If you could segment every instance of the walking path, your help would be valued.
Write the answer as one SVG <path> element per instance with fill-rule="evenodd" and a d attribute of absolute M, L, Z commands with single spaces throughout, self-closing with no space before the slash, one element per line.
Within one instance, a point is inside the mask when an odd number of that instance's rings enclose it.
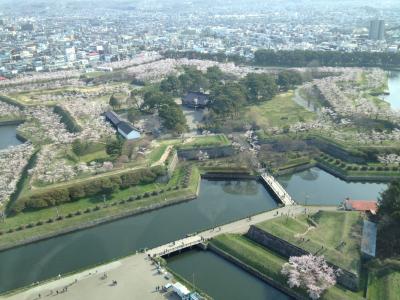
<path fill-rule="evenodd" d="M 40 299 L 85 300 L 103 300 L 116 299 L 120 300 L 143 299 L 149 300 L 168 299 L 178 299 L 172 294 L 162 294 L 156 290 L 156 286 L 162 286 L 169 282 L 163 275 L 159 273 L 149 256 L 160 256 L 190 247 L 221 234 L 228 233 L 238 233 L 242 234 L 248 231 L 250 226 L 265 221 L 284 215 L 294 216 L 303 213 L 312 213 L 319 210 L 336 210 L 336 207 L 323 206 L 305 207 L 298 205 L 293 205 L 262 213 L 208 230 L 204 231 L 192 236 L 148 250 L 146 253 L 140 253 L 100 266 L 72 275 L 51 281 L 31 288 L 18 294 L 0 297 L 0 300 L 36 300 Z M 112 284 L 115 279 L 118 284 Z M 103 276 L 107 273 L 107 279 Z"/>
<path fill-rule="evenodd" d="M 157 271 L 156 267 L 145 254 L 141 253 L 111 263 L 94 268 L 66 277 L 61 278 L 32 288 L 26 291 L 10 296 L 0 297 L 1 300 L 36 300 L 43 299 L 66 300 L 105 300 L 116 299 L 121 300 L 144 299 L 148 300 L 171 299 L 175 299 L 174 295 L 164 294 L 156 291 L 156 287 L 165 285 L 168 281 L 164 276 Z M 118 282 L 113 285 L 113 281 Z M 108 275 L 105 278 L 104 274 Z"/>
<path fill-rule="evenodd" d="M 294 216 L 305 212 L 305 208 L 302 206 L 290 206 L 279 208 L 275 210 L 258 214 L 249 218 L 246 218 L 213 228 L 209 230 L 201 232 L 193 236 L 170 243 L 148 250 L 146 253 L 152 257 L 157 256 L 161 256 L 178 251 L 182 250 L 188 247 L 191 247 L 204 241 L 212 238 L 218 235 L 226 233 L 238 233 L 242 234 L 247 232 L 249 230 L 250 226 L 262 222 L 284 215 Z M 314 207 L 312 208 L 307 208 L 308 212 L 319 210 L 320 207 Z"/>

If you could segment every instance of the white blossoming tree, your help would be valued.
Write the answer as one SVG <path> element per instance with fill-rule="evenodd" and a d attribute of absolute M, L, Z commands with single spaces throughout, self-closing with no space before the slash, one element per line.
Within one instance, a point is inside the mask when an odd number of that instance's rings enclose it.
<path fill-rule="evenodd" d="M 288 283 L 291 288 L 296 287 L 305 288 L 311 299 L 318 299 L 325 290 L 336 284 L 336 276 L 340 274 L 340 270 L 335 271 L 332 267 L 328 266 L 323 256 L 316 256 L 309 254 L 311 255 L 295 256 L 289 258 L 289 262 L 284 264 L 281 272 L 288 277 Z"/>

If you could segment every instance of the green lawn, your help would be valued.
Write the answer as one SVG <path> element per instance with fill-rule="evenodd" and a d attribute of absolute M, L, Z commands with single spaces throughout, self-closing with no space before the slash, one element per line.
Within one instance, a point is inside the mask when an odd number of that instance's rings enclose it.
<path fill-rule="evenodd" d="M 23 230 L 0 235 L 0 246 L 9 245 L 25 239 L 51 233 L 55 233 L 69 227 L 95 221 L 102 218 L 116 215 L 162 203 L 166 201 L 172 201 L 176 199 L 182 199 L 186 197 L 195 195 L 200 181 L 200 175 L 197 168 L 193 168 L 188 188 L 168 191 L 159 195 L 120 204 L 119 201 L 125 200 L 130 196 L 158 190 L 176 186 L 181 183 L 184 173 L 182 165 L 175 171 L 173 176 L 168 183 L 162 184 L 156 184 L 140 185 L 116 192 L 110 197 L 106 199 L 107 207 L 99 210 L 77 216 L 52 223 Z M 79 211 L 83 211 L 88 208 L 92 209 L 97 206 L 104 207 L 103 197 L 98 197 L 84 198 L 75 202 L 66 203 L 57 207 L 57 209 L 54 207 L 32 211 L 24 212 L 12 217 L 8 217 L 5 222 L 0 224 L 0 231 L 6 231 L 10 228 L 15 228 L 19 226 L 40 221 L 44 221 L 57 216 L 57 210 L 60 215 L 65 215 Z"/>
<path fill-rule="evenodd" d="M 319 226 L 306 232 L 310 225 L 307 221 L 307 216 L 303 215 L 293 218 L 281 217 L 258 224 L 257 226 L 261 229 L 277 236 L 291 243 L 312 253 L 317 253 L 325 256 L 327 260 L 346 270 L 359 274 L 360 270 L 361 260 L 360 248 L 362 227 L 362 219 L 357 212 L 323 212 L 321 211 L 311 216 Z M 304 242 L 300 237 L 296 237 L 296 234 L 303 234 Z M 341 241 L 345 241 L 345 245 L 339 247 Z M 323 245 L 324 249 L 320 251 Z"/>
<path fill-rule="evenodd" d="M 369 300 L 383 299 L 388 300 L 400 300 L 400 270 L 396 270 L 391 268 L 387 268 L 380 271 L 374 272 L 370 272 L 368 289 L 367 298 Z"/>
<path fill-rule="evenodd" d="M 226 135 L 222 134 L 215 134 L 217 135 L 202 136 L 198 136 L 187 139 L 181 140 L 183 139 L 175 139 L 161 140 L 160 143 L 162 145 L 175 145 L 177 148 L 182 149 L 187 149 L 203 147 L 212 146 L 225 146 L 230 145 L 230 142 Z"/>
<path fill-rule="evenodd" d="M 194 138 L 190 141 L 186 143 L 178 145 L 178 147 L 182 149 L 191 148 L 197 148 L 211 146 L 223 146 L 230 145 L 230 142 L 228 138 L 223 134 L 216 134 L 218 135 L 204 136 L 196 137 Z"/>
<path fill-rule="evenodd" d="M 175 171 L 168 183 L 160 184 L 162 183 L 155 183 L 135 186 L 115 192 L 110 196 L 106 198 L 106 203 L 111 203 L 125 199 L 132 195 L 144 194 L 143 193 L 161 189 L 165 189 L 171 186 L 176 186 L 183 178 L 184 174 L 182 166 L 180 166 Z M 13 217 L 7 218 L 5 223 L 0 224 L 0 230 L 17 227 L 22 224 L 28 224 L 40 220 L 47 220 L 48 218 L 56 216 L 56 208 L 54 207 L 25 212 L 22 212 Z M 101 195 L 86 197 L 77 201 L 65 203 L 56 207 L 60 214 L 67 214 L 71 212 L 75 212 L 78 210 L 83 210 L 89 207 L 104 203 L 104 197 Z"/>
<path fill-rule="evenodd" d="M 315 119 L 315 114 L 308 111 L 304 108 L 293 101 L 293 92 L 288 92 L 275 96 L 272 100 L 256 105 L 249 106 L 245 114 L 245 118 L 249 120 L 249 122 L 256 122 L 261 128 L 276 127 L 281 127 L 303 121 L 307 121 Z"/>
<path fill-rule="evenodd" d="M 257 244 L 245 237 L 233 234 L 226 234 L 216 237 L 210 242 L 215 246 L 243 262 L 282 285 L 288 287 L 286 278 L 281 273 L 282 265 L 287 261 L 275 253 Z M 357 294 L 343 289 L 340 287 L 335 286 L 330 289 L 323 295 L 322 299 L 334 300 L 341 299 L 361 299 Z M 305 292 L 297 288 L 293 290 L 304 296 Z"/>
<path fill-rule="evenodd" d="M 110 157 L 106 152 L 105 150 L 99 150 L 79 157 L 79 160 L 82 162 L 89 162 L 100 159 L 106 159 Z"/>
<path fill-rule="evenodd" d="M 148 160 L 150 164 L 159 161 L 166 150 L 168 146 L 168 144 L 163 144 L 159 146 L 152 150 L 148 157 Z"/>

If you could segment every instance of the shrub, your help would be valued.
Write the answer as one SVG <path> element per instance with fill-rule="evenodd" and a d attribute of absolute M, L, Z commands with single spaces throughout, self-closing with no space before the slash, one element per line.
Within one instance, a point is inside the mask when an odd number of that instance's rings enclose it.
<path fill-rule="evenodd" d="M 58 205 L 58 204 L 77 200 L 84 197 L 89 197 L 101 194 L 109 194 L 119 189 L 123 189 L 135 185 L 152 183 L 156 180 L 158 176 L 164 175 L 166 171 L 164 167 L 158 166 L 147 169 L 136 170 L 120 175 L 116 175 L 108 178 L 96 179 L 75 184 L 66 188 L 56 188 L 43 190 L 18 199 L 14 204 L 12 208 L 13 212 L 18 213 L 27 208 L 33 208 L 35 209 L 49 207 Z"/>
<path fill-rule="evenodd" d="M 53 218 L 49 218 L 47 221 L 47 223 L 53 223 L 54 221 L 54 219 Z"/>
<path fill-rule="evenodd" d="M 136 200 L 138 200 L 142 199 L 142 195 L 137 195 L 136 198 Z"/>
<path fill-rule="evenodd" d="M 72 213 L 68 213 L 66 216 L 66 218 L 70 218 L 74 216 L 73 215 Z"/>
<path fill-rule="evenodd" d="M 397 171 L 400 169 L 396 166 L 393 166 L 392 169 L 393 171 Z"/>
<path fill-rule="evenodd" d="M 381 166 L 379 166 L 375 169 L 378 171 L 383 171 L 383 167 Z"/>
<path fill-rule="evenodd" d="M 64 219 L 65 218 L 61 215 L 57 217 L 56 220 L 59 221 Z"/>
<path fill-rule="evenodd" d="M 83 213 L 79 210 L 75 212 L 75 216 L 78 216 L 82 214 Z"/>
<path fill-rule="evenodd" d="M 41 221 L 39 220 L 36 224 L 36 226 L 40 226 L 43 225 L 43 221 Z"/>
<path fill-rule="evenodd" d="M 32 223 L 28 223 L 30 224 L 26 225 L 26 228 L 33 228 L 35 225 Z"/>
<path fill-rule="evenodd" d="M 15 231 L 13 230 L 15 229 L 11 228 L 9 229 L 8 229 L 7 233 L 13 233 Z"/>
<path fill-rule="evenodd" d="M 365 171 L 369 168 L 366 166 L 362 166 L 361 169 L 363 171 Z"/>
<path fill-rule="evenodd" d="M 92 211 L 90 210 L 92 209 L 88 208 L 84 210 L 85 215 L 86 213 L 90 213 Z"/>

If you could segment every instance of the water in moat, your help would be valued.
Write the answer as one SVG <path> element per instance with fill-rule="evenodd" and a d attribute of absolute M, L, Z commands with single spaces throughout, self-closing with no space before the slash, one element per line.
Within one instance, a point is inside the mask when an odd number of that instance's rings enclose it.
<path fill-rule="evenodd" d="M 130 217 L 95 227 L 12 249 L 0 252 L 0 292 L 5 291 L 29 284 L 68 272 L 84 268 L 119 257 L 133 253 L 137 250 L 147 247 L 149 248 L 182 238 L 187 234 L 203 230 L 208 228 L 235 220 L 244 218 L 250 215 L 276 208 L 277 204 L 261 183 L 253 180 L 232 180 L 216 181 L 202 179 L 200 196 L 195 200 L 167 207 L 139 215 Z"/>
<path fill-rule="evenodd" d="M 202 179 L 199 197 L 195 200 L 167 207 L 150 212 L 104 224 L 91 228 L 16 248 L 0 252 L 0 292 L 5 291 L 29 284 L 68 272 L 84 268 L 119 257 L 127 255 L 145 247 L 149 248 L 169 242 L 183 237 L 187 234 L 199 231 L 264 211 L 273 209 L 278 205 L 260 182 L 252 180 L 226 180 L 218 181 Z M 372 200 L 377 198 L 380 192 L 385 189 L 386 184 L 378 183 L 356 183 L 343 181 L 317 168 L 312 169 L 278 179 L 294 199 L 300 203 L 314 204 L 321 205 L 337 205 L 345 198 Z M 214 276 L 210 271 L 210 279 L 218 280 L 220 276 Z M 267 290 L 273 289 L 267 286 Z"/>
<path fill-rule="evenodd" d="M 214 299 L 223 300 L 240 300 L 244 299 L 261 300 L 269 299 L 280 300 L 290 299 L 290 297 L 261 280 L 219 256 L 209 251 L 195 250 L 191 250 L 167 259 L 168 266 L 174 271 L 203 291 Z"/>
<path fill-rule="evenodd" d="M 355 200 L 374 200 L 376 201 L 380 194 L 388 185 L 384 183 L 362 182 L 348 182 L 340 179 L 318 168 L 313 168 L 294 174 L 279 177 L 278 180 L 295 201 L 300 204 L 317 205 L 331 205 L 338 206 L 344 199 L 348 197 Z"/>
<path fill-rule="evenodd" d="M 392 70 L 387 72 L 389 77 L 388 80 L 388 89 L 390 94 L 389 95 L 385 95 L 384 98 L 387 102 L 389 102 L 392 108 L 397 110 L 400 109 L 400 71 L 396 71 Z"/>
<path fill-rule="evenodd" d="M 16 130 L 17 126 L 15 125 L 3 125 L 1 126 L 0 127 L 0 150 L 8 148 L 8 147 L 18 145 L 22 142 L 18 140 L 16 136 Z"/>

